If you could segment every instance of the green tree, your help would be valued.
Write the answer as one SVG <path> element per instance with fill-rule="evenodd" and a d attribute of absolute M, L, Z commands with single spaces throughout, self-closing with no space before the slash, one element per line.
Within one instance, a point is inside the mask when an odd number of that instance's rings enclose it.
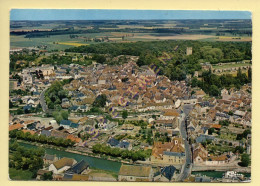
<path fill-rule="evenodd" d="M 14 106 L 14 105 L 9 99 L 9 108 L 13 108 Z"/>
<path fill-rule="evenodd" d="M 128 117 L 128 113 L 127 110 L 124 110 L 122 113 L 122 118 L 125 119 Z"/>
<path fill-rule="evenodd" d="M 240 146 L 236 146 L 234 150 L 232 151 L 235 152 L 239 152 L 241 155 L 244 151 L 244 148 Z"/>
<path fill-rule="evenodd" d="M 234 114 L 231 110 L 230 112 L 229 110 L 228 115 L 233 116 Z"/>
<path fill-rule="evenodd" d="M 230 122 L 229 120 L 221 120 L 223 121 L 219 121 L 219 124 L 223 126 L 229 126 Z"/>
<path fill-rule="evenodd" d="M 209 130 L 208 128 L 208 134 L 211 135 L 215 132 L 215 129 L 214 128 L 210 128 Z"/>
<path fill-rule="evenodd" d="M 92 107 L 104 107 L 106 103 L 107 99 L 107 98 L 105 94 L 100 94 L 102 95 L 98 95 L 92 105 L 94 106 Z"/>
<path fill-rule="evenodd" d="M 211 85 L 209 90 L 209 94 L 213 96 L 219 96 L 220 95 L 220 91 L 216 85 Z"/>
<path fill-rule="evenodd" d="M 251 130 L 247 129 L 248 130 L 244 130 L 244 132 L 242 134 L 244 138 L 247 138 L 248 134 L 251 134 Z"/>
<path fill-rule="evenodd" d="M 53 178 L 52 174 L 54 173 L 50 172 L 48 173 L 44 173 L 42 176 L 42 180 L 52 180 Z"/>
<path fill-rule="evenodd" d="M 251 82 L 252 80 L 252 70 L 250 66 L 248 69 L 248 81 Z"/>
<path fill-rule="evenodd" d="M 61 111 L 61 115 L 64 120 L 68 120 L 68 114 L 69 116 L 68 111 Z"/>
<path fill-rule="evenodd" d="M 247 167 L 250 165 L 250 156 L 247 154 L 242 154 L 241 157 L 241 162 L 239 164 L 240 166 Z"/>
<path fill-rule="evenodd" d="M 106 61 L 106 57 L 104 55 L 100 55 L 94 54 L 96 55 L 93 55 L 92 59 L 96 60 L 97 62 L 102 64 Z"/>

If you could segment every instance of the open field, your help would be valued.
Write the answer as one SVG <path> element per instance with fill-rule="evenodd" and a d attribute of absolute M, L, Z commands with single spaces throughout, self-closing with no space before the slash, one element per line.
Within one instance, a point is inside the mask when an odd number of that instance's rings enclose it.
<path fill-rule="evenodd" d="M 10 27 L 10 31 L 16 31 L 10 37 L 10 48 L 29 47 L 35 47 L 43 45 L 47 46 L 46 50 L 63 50 L 71 47 L 92 44 L 97 44 L 107 40 L 101 39 L 105 37 L 108 38 L 110 42 L 129 42 L 144 41 L 167 40 L 189 40 L 212 41 L 235 41 L 239 42 L 252 41 L 251 35 L 252 33 L 252 25 L 250 20 L 241 20 L 235 22 L 231 20 L 216 20 L 212 21 L 206 20 L 201 20 L 197 21 L 193 20 L 131 20 L 118 20 L 104 21 L 106 20 L 96 21 L 87 20 L 85 21 L 33 21 L 29 22 L 23 21 L 12 21 Z M 24 33 L 21 31 L 31 31 L 31 33 Z M 35 30 L 47 32 L 38 33 Z M 96 38 L 99 40 L 92 41 Z M 34 37 L 28 38 L 33 35 Z"/>
<path fill-rule="evenodd" d="M 165 36 L 147 35 L 139 36 L 135 36 L 135 38 L 145 39 L 160 40 L 179 40 L 177 39 L 186 40 L 197 40 L 209 38 L 213 38 L 217 36 L 207 35 L 198 35 L 200 34 L 196 35 L 184 34 L 183 35 L 179 35 Z"/>

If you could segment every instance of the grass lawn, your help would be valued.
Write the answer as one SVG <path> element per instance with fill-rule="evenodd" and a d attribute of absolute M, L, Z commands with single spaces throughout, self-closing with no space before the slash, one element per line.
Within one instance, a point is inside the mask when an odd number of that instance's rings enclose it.
<path fill-rule="evenodd" d="M 91 169 L 91 173 L 90 171 L 89 175 L 93 175 L 98 176 L 98 174 L 103 175 L 105 174 L 110 175 L 117 179 L 118 175 L 118 174 L 112 171 L 97 169 L 96 169 L 92 167 Z"/>
<path fill-rule="evenodd" d="M 221 146 L 211 144 L 207 146 L 207 150 L 209 151 L 213 151 L 214 152 L 219 151 L 222 155 L 224 152 L 228 152 L 233 150 L 235 148 L 233 147 L 232 147 L 224 145 L 219 145 Z"/>
<path fill-rule="evenodd" d="M 12 180 L 33 180 L 32 175 L 33 177 L 33 173 L 29 171 L 25 170 L 18 170 L 13 168 L 9 168 L 9 178 Z"/>
<path fill-rule="evenodd" d="M 229 133 L 225 134 L 220 133 L 222 134 L 220 136 L 219 135 L 220 139 L 232 140 L 230 141 L 235 140 L 236 140 L 236 135 L 234 134 Z"/>

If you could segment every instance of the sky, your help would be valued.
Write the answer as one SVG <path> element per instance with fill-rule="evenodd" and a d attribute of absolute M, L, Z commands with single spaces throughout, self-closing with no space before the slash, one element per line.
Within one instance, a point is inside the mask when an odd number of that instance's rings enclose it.
<path fill-rule="evenodd" d="M 120 10 L 88 9 L 12 9 L 10 13 L 10 21 L 27 20 L 133 20 L 166 19 L 251 19 L 251 12 L 247 11 L 219 11 L 181 10 Z"/>

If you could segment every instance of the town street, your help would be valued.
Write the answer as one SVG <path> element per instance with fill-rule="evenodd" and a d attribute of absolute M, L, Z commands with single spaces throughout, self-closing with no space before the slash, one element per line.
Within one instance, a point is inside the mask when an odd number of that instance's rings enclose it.
<path fill-rule="evenodd" d="M 180 130 L 181 135 L 184 140 L 185 150 L 185 155 L 186 159 L 185 164 L 184 164 L 180 174 L 179 179 L 178 181 L 182 181 L 186 179 L 190 175 L 192 166 L 191 164 L 192 162 L 192 158 L 191 149 L 189 143 L 187 139 L 187 134 L 185 125 L 185 121 L 187 117 L 193 106 L 194 105 L 184 105 L 182 111 L 183 111 L 182 115 L 182 119 L 181 123 Z"/>
<path fill-rule="evenodd" d="M 40 95 L 40 103 L 42 107 L 43 112 L 45 113 L 47 111 L 47 107 L 44 96 L 45 92 L 47 89 L 47 88 L 43 90 Z"/>

